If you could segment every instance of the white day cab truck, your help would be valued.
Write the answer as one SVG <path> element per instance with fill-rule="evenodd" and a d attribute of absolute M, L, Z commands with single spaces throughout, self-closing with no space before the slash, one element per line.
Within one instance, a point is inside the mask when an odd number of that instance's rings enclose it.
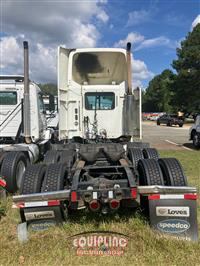
<path fill-rule="evenodd" d="M 43 155 L 48 149 L 53 133 L 53 129 L 48 129 L 47 126 L 46 115 L 41 90 L 34 82 L 29 81 L 28 68 L 28 43 L 24 41 L 24 57 L 25 71 L 24 76 L 0 76 L 0 176 L 4 178 L 5 177 L 7 191 L 13 193 L 17 191 L 20 188 L 24 171 L 29 163 L 34 163 L 43 157 Z"/>
<path fill-rule="evenodd" d="M 141 104 L 140 89 L 132 90 L 131 79 L 130 43 L 127 43 L 127 49 L 106 48 L 70 49 L 59 47 L 58 52 L 58 99 L 59 121 L 59 143 L 51 145 L 51 149 L 47 152 L 43 164 L 28 166 L 23 175 L 22 184 L 19 195 L 13 197 L 13 207 L 20 209 L 21 222 L 18 226 L 18 236 L 21 241 L 28 239 L 28 230 L 39 230 L 67 221 L 69 213 L 85 208 L 95 213 L 105 215 L 117 211 L 120 207 L 133 209 L 139 207 L 147 212 L 151 226 L 158 232 L 186 240 L 197 241 L 197 209 L 196 205 L 197 191 L 195 187 L 188 186 L 187 179 L 178 160 L 174 158 L 159 158 L 158 152 L 154 149 L 150 148 L 148 144 L 140 142 L 141 134 Z"/>

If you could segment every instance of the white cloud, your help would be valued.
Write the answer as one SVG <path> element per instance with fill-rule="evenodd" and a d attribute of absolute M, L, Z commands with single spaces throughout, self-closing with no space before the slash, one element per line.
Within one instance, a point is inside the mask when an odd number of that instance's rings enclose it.
<path fill-rule="evenodd" d="M 142 49 L 153 47 L 161 46 L 165 46 L 169 48 L 175 49 L 176 48 L 180 45 L 178 41 L 174 41 L 164 36 L 160 36 L 155 38 L 147 39 L 142 35 L 138 33 L 130 32 L 125 39 L 119 40 L 118 42 L 114 43 L 114 47 L 125 47 L 128 41 L 134 44 L 133 49 L 134 51 L 138 51 Z"/>
<path fill-rule="evenodd" d="M 140 45 L 135 48 L 135 52 L 136 51 L 146 48 L 158 46 L 169 46 L 169 48 L 172 44 L 170 39 L 164 36 L 160 36 L 155 38 L 149 39 L 147 39 L 142 42 L 141 43 Z"/>
<path fill-rule="evenodd" d="M 36 81 L 44 80 L 44 77 L 49 77 L 47 82 L 55 82 L 56 80 L 56 63 L 55 65 L 56 59 L 56 55 L 57 49 L 54 49 L 50 47 L 45 47 L 41 44 L 37 42 L 35 52 L 31 51 L 31 48 L 30 51 L 30 78 L 34 79 L 34 77 L 36 78 L 35 82 Z"/>
<path fill-rule="evenodd" d="M 0 49 L 1 67 L 2 69 L 6 68 L 10 63 L 12 65 L 19 60 L 21 54 L 21 50 L 19 45 L 16 39 L 15 38 L 10 36 L 11 37 L 5 37 L 1 38 L 0 45 Z"/>
<path fill-rule="evenodd" d="M 108 2 L 107 0 L 98 0 L 98 2 L 104 4 Z"/>
<path fill-rule="evenodd" d="M 125 47 L 127 43 L 127 42 L 136 43 L 140 42 L 144 40 L 144 36 L 143 36 L 137 33 L 131 32 L 130 32 L 125 39 L 121 40 L 120 40 L 114 44 L 114 47 Z"/>
<path fill-rule="evenodd" d="M 154 75 L 155 74 L 148 70 L 147 66 L 143 61 L 134 59 L 132 57 L 132 71 L 133 87 L 138 87 L 136 86 L 142 87 L 142 81 L 145 80 L 153 78 Z"/>
<path fill-rule="evenodd" d="M 105 23 L 109 20 L 109 16 L 107 14 L 104 10 L 100 10 L 98 14 L 97 13 L 97 18 L 103 22 Z"/>
<path fill-rule="evenodd" d="M 30 70 L 31 78 L 38 82 L 47 82 L 51 80 L 56 80 L 56 56 L 57 46 L 61 44 L 68 48 L 93 47 L 97 46 L 97 42 L 101 36 L 94 22 L 94 18 L 105 23 L 110 19 L 103 7 L 108 2 L 105 0 L 81 1 L 48 1 L 44 0 L 36 1 L 25 0 L 21 1 L 14 1 L 8 0 L 2 2 L 2 26 L 2 30 L 8 37 L 1 38 L 0 42 L 1 48 L 1 69 L 6 74 L 23 74 L 23 51 L 22 44 L 23 40 L 28 40 L 30 48 Z"/>
<path fill-rule="evenodd" d="M 199 22 L 200 24 L 200 13 L 195 19 L 192 24 L 191 31 Z"/>
<path fill-rule="evenodd" d="M 79 24 L 84 26 L 90 24 L 93 17 L 104 22 L 108 21 L 109 18 L 102 6 L 99 6 L 97 1 L 75 1 L 71 2 L 59 1 L 58 3 L 51 1 L 42 0 L 38 2 L 26 0 L 17 2 L 8 0 L 2 4 L 2 30 L 10 35 L 15 36 L 18 34 L 23 34 L 34 41 L 39 41 L 44 44 L 50 44 L 68 43 L 75 31 L 80 31 L 77 27 L 77 20 Z"/>
<path fill-rule="evenodd" d="M 72 32 L 71 37 L 70 43 L 68 44 L 68 48 L 69 46 L 79 48 L 89 47 L 93 47 L 96 46 L 96 42 L 99 37 L 99 34 L 94 25 L 90 24 L 85 25 L 80 23 L 81 22 L 77 20 L 76 22 L 75 20 L 75 27 L 77 30 Z"/>
<path fill-rule="evenodd" d="M 131 26 L 140 24 L 146 22 L 150 20 L 152 16 L 152 12 L 149 10 L 150 11 L 144 10 L 140 10 L 138 11 L 134 11 L 129 13 L 128 15 L 128 19 L 127 26 Z"/>
<path fill-rule="evenodd" d="M 33 44 L 29 44 L 29 50 L 30 56 L 29 60 L 30 68 L 30 79 L 31 79 L 37 82 L 41 81 L 50 82 L 56 82 L 56 53 L 58 49 L 44 46 L 40 43 Z M 0 42 L 1 52 L 1 74 L 19 74 L 23 75 L 23 47 L 22 43 L 21 36 L 16 37 L 3 37 Z"/>

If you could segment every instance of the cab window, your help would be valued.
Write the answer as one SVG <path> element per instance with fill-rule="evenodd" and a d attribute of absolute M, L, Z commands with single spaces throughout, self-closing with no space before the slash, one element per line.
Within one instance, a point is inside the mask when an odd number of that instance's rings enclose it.
<path fill-rule="evenodd" d="M 0 94 L 0 105 L 16 105 L 17 103 L 17 92 L 7 91 L 1 91 Z"/>
<path fill-rule="evenodd" d="M 115 108 L 115 94 L 111 92 L 90 92 L 85 94 L 85 109 L 88 110 L 111 110 Z"/>
<path fill-rule="evenodd" d="M 41 113 L 45 113 L 46 112 L 45 107 L 43 100 L 43 98 L 41 94 L 38 95 L 39 105 L 39 110 Z"/>

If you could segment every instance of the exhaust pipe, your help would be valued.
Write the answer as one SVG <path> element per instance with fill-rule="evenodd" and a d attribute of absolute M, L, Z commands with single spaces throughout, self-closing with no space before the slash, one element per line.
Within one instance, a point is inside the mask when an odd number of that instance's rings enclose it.
<path fill-rule="evenodd" d="M 23 116 L 24 122 L 24 133 L 25 143 L 29 144 L 33 141 L 31 141 L 30 127 L 30 100 L 29 96 L 30 92 L 29 83 L 29 59 L 28 42 L 26 41 L 23 42 L 24 50 L 24 104 L 23 108 L 24 108 L 23 112 L 24 118 Z"/>
<path fill-rule="evenodd" d="M 129 41 L 127 44 L 127 50 L 126 48 L 127 54 L 127 65 L 128 81 L 128 95 L 132 95 L 132 77 L 131 62 L 131 44 Z"/>

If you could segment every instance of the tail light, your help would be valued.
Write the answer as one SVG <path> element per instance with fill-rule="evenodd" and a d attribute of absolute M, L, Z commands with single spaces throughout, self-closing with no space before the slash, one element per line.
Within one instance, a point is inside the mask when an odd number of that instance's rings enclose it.
<path fill-rule="evenodd" d="M 110 204 L 110 208 L 113 209 L 118 209 L 120 206 L 120 201 L 115 199 L 111 200 L 109 204 Z"/>
<path fill-rule="evenodd" d="M 100 208 L 100 203 L 96 200 L 92 200 L 89 204 L 89 206 L 92 211 L 98 211 Z"/>

